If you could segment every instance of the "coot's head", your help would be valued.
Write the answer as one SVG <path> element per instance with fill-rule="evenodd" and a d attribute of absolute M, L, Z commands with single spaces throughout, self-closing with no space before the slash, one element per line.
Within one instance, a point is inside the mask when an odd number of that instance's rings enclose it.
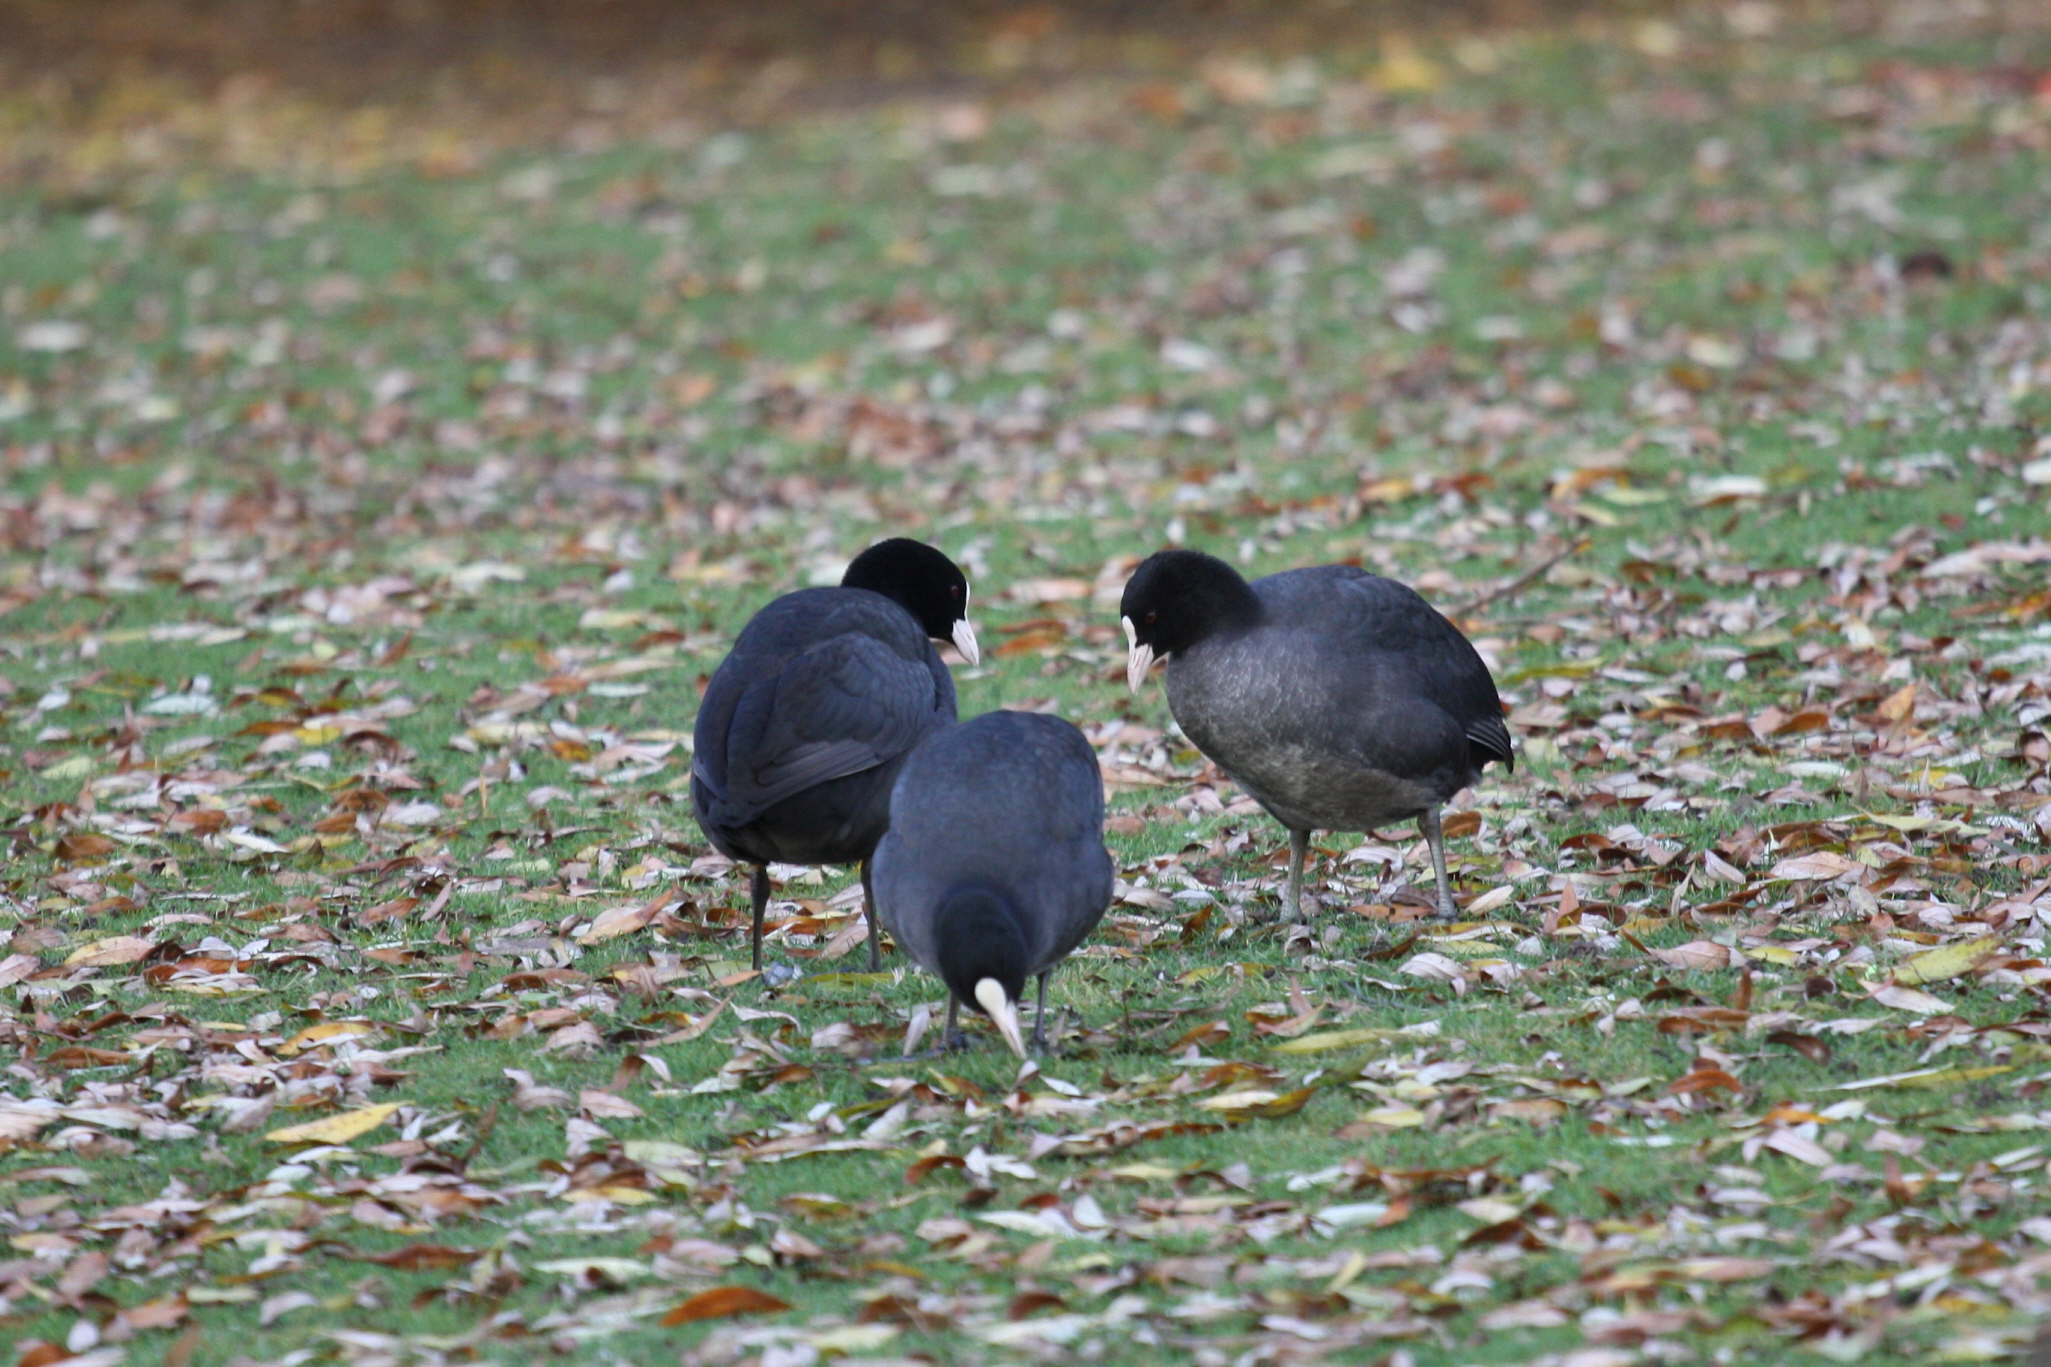
<path fill-rule="evenodd" d="M 1022 999 L 1027 966 L 1025 940 L 1013 907 L 1000 892 L 972 884 L 954 888 L 943 898 L 937 910 L 935 927 L 940 975 L 957 998 L 988 1014 L 1009 1047 L 1023 1059 L 1026 1053 L 1020 1031 L 1017 1003 Z"/>
<path fill-rule="evenodd" d="M 1128 683 L 1137 693 L 1153 661 L 1187 649 L 1215 632 L 1250 625 L 1259 618 L 1259 603 L 1250 586 L 1232 566 L 1217 558 L 1194 550 L 1175 549 L 1158 552 L 1144 560 L 1128 580 L 1121 601 L 1122 624 L 1129 644 Z"/>
<path fill-rule="evenodd" d="M 907 609 L 931 638 L 952 642 L 970 665 L 979 663 L 979 649 L 975 633 L 967 618 L 969 586 L 964 574 L 945 554 L 931 546 L 908 538 L 891 538 L 869 547 L 851 562 L 842 580 L 842 586 L 867 589 L 889 597 Z"/>

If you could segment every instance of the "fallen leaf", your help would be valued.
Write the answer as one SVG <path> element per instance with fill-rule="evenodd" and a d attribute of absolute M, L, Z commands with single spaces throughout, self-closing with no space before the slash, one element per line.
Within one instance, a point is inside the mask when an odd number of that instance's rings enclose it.
<path fill-rule="evenodd" d="M 129 935 L 121 935 L 91 942 L 73 951 L 63 962 L 70 967 L 96 967 L 115 966 L 137 962 L 146 957 L 155 946 L 155 942 L 144 937 Z"/>
<path fill-rule="evenodd" d="M 264 1136 L 267 1141 L 278 1143 L 310 1143 L 335 1145 L 344 1144 L 384 1124 L 404 1103 L 386 1102 L 342 1113 L 324 1119 L 273 1130 Z"/>
<path fill-rule="evenodd" d="M 742 1315 L 777 1313 L 791 1308 L 788 1303 L 752 1288 L 741 1286 L 722 1286 L 696 1294 L 666 1312 L 659 1322 L 666 1328 L 704 1320 Z"/>
<path fill-rule="evenodd" d="M 1911 987 L 1947 980 L 1970 972 L 2001 949 L 1998 936 L 1985 936 L 1971 940 L 1944 945 L 1915 955 L 1898 966 L 1893 975 L 1893 981 L 1900 986 Z"/>

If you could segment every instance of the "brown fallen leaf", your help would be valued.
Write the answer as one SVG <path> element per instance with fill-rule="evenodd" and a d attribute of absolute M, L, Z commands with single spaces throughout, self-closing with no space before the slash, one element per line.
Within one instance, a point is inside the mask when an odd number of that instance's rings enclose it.
<path fill-rule="evenodd" d="M 76 863 L 103 857 L 113 852 L 118 847 L 112 839 L 99 834 L 73 832 L 62 837 L 55 843 L 54 852 L 56 859 L 66 863 Z"/>
<path fill-rule="evenodd" d="M 1833 1054 L 1830 1046 L 1819 1037 L 1788 1030 L 1776 1030 L 1766 1035 L 1767 1043 L 1782 1045 L 1793 1049 L 1811 1062 L 1819 1065 L 1828 1063 Z"/>
<path fill-rule="evenodd" d="M 739 1286 L 722 1286 L 696 1294 L 666 1312 L 660 1322 L 665 1327 L 672 1327 L 704 1320 L 742 1315 L 775 1313 L 791 1309 L 789 1303 L 749 1287 Z"/>
<path fill-rule="evenodd" d="M 1769 879 L 1793 881 L 1830 881 L 1857 871 L 1861 867 L 1845 856 L 1827 851 L 1819 851 L 1782 860 L 1775 864 L 1767 875 Z"/>
<path fill-rule="evenodd" d="M 462 1266 L 474 1261 L 482 1255 L 482 1251 L 441 1245 L 415 1243 L 382 1254 L 360 1256 L 359 1260 L 373 1263 L 405 1271 Z"/>
<path fill-rule="evenodd" d="M 123 1330 L 136 1332 L 169 1328 L 185 1319 L 190 1309 L 184 1294 L 178 1293 L 159 1297 L 125 1308 L 117 1315 L 115 1323 Z"/>

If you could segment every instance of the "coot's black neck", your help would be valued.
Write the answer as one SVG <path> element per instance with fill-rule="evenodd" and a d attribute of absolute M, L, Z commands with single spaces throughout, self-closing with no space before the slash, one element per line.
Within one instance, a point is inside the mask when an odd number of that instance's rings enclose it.
<path fill-rule="evenodd" d="M 1248 581 L 1221 564 L 1222 574 L 1210 575 L 1188 585 L 1176 610 L 1159 624 L 1157 649 L 1165 655 L 1183 651 L 1207 639 L 1234 636 L 1258 626 L 1264 618 L 1263 606 Z"/>
<path fill-rule="evenodd" d="M 1028 951 L 1017 908 L 1006 894 L 984 884 L 958 884 L 941 898 L 935 917 L 935 938 L 939 944 L 939 974 L 959 999 L 975 1005 L 975 984 L 985 979 L 997 979 L 1013 1002 L 1021 996 L 1027 971 Z"/>

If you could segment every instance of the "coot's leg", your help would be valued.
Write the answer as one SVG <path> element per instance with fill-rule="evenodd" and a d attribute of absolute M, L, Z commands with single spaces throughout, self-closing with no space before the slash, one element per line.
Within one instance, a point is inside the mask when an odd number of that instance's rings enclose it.
<path fill-rule="evenodd" d="M 1293 922 L 1304 919 L 1301 909 L 1301 892 L 1304 866 L 1307 856 L 1310 831 L 1293 829 L 1290 831 L 1291 853 L 1284 913 L 1285 921 Z"/>
<path fill-rule="evenodd" d="M 1456 917 L 1457 909 L 1451 895 L 1449 879 L 1445 857 L 1439 805 L 1432 805 L 1419 816 L 1419 825 L 1429 847 L 1437 882 L 1438 914 L 1448 919 Z"/>
<path fill-rule="evenodd" d="M 957 1017 L 959 1000 L 950 992 L 946 1019 L 941 1048 L 942 1052 L 953 1052 L 967 1048 L 967 1040 L 958 1026 Z"/>
<path fill-rule="evenodd" d="M 766 863 L 753 866 L 751 884 L 752 910 L 752 967 L 759 972 L 762 966 L 762 944 L 765 912 L 770 892 L 770 883 Z"/>
<path fill-rule="evenodd" d="M 860 877 L 864 895 L 864 908 L 867 925 L 869 960 L 869 970 L 874 971 L 880 970 L 880 927 L 871 876 L 871 861 L 864 861 L 860 867 Z"/>
<path fill-rule="evenodd" d="M 1035 1026 L 1031 1042 L 1035 1053 L 1045 1053 L 1048 1047 L 1044 1030 L 1046 1015 L 1046 993 L 1048 978 L 1051 970 L 1041 972 L 1038 976 Z"/>

